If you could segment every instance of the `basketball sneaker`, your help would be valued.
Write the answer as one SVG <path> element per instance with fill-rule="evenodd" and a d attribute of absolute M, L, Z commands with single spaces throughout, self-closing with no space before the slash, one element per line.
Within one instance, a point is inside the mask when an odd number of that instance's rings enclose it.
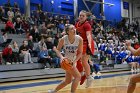
<path fill-rule="evenodd" d="M 49 88 L 48 93 L 56 93 L 55 90 L 51 89 L 50 90 Z"/>
<path fill-rule="evenodd" d="M 137 70 L 138 74 L 140 71 L 139 67 Z"/>
<path fill-rule="evenodd" d="M 100 71 L 99 73 L 98 71 L 97 76 L 100 77 L 101 75 Z"/>
<path fill-rule="evenodd" d="M 134 73 L 134 71 L 135 70 L 131 69 L 131 73 Z"/>
<path fill-rule="evenodd" d="M 97 76 L 95 72 L 93 72 L 92 75 L 93 79 L 94 78 Z"/>
<path fill-rule="evenodd" d="M 92 75 L 91 77 L 90 75 L 87 79 L 86 84 L 86 88 L 90 87 L 92 83 L 93 79 Z"/>

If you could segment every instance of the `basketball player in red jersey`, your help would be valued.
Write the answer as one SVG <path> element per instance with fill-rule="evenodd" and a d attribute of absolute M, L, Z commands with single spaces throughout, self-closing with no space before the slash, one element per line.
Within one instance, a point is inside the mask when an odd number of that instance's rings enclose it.
<path fill-rule="evenodd" d="M 87 79 L 86 86 L 87 87 L 89 87 L 91 85 L 92 81 L 92 77 L 90 75 L 90 67 L 88 63 L 88 62 L 90 55 L 93 55 L 94 53 L 94 42 L 92 38 L 92 29 L 90 24 L 87 20 L 87 12 L 83 10 L 79 13 L 79 20 L 75 25 L 76 29 L 78 33 L 83 39 L 83 51 L 81 61 L 80 59 L 77 63 L 77 67 L 79 71 L 79 72 L 83 72 L 83 67 L 85 71 L 85 74 L 82 76 L 80 84 L 81 85 L 83 84 L 85 79 Z M 81 64 L 82 61 L 82 66 Z"/>

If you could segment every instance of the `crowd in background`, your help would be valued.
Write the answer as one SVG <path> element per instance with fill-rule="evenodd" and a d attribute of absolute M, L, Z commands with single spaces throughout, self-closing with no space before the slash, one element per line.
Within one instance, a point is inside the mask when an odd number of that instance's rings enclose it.
<path fill-rule="evenodd" d="M 4 59 L 5 63 L 5 64 L 26 63 L 33 63 L 32 61 L 32 57 L 38 57 L 38 58 L 37 62 L 41 62 L 42 63 L 46 66 L 46 61 L 50 66 L 51 67 L 60 67 L 59 62 L 60 64 L 60 60 L 56 55 L 56 54 L 53 50 L 53 46 L 57 46 L 60 37 L 61 37 L 65 34 L 64 32 L 65 26 L 66 26 L 71 23 L 75 23 L 75 21 L 71 22 L 70 20 L 70 16 L 66 15 L 61 15 L 44 12 L 40 9 L 40 7 L 36 10 L 31 12 L 31 17 L 27 17 L 23 14 L 20 13 L 20 9 L 18 4 L 15 2 L 13 8 L 12 6 L 9 1 L 8 3 L 3 6 L 0 6 L 0 22 L 5 24 L 5 29 L 1 30 L 0 42 L 0 46 L 4 48 L 0 54 L 0 60 Z M 139 70 L 140 57 L 132 55 L 126 48 L 124 42 L 127 39 L 131 39 L 133 47 L 136 49 L 140 47 L 140 32 L 139 23 L 136 19 L 130 24 L 128 23 L 126 19 L 122 19 L 122 21 L 118 23 L 116 27 L 111 25 L 107 24 L 106 23 L 105 17 L 103 15 L 101 20 L 96 20 L 96 17 L 92 15 L 94 14 L 89 13 L 89 17 L 88 20 L 90 23 L 92 27 L 93 37 L 97 45 L 98 52 L 96 57 L 100 60 L 100 64 L 104 64 L 108 65 L 107 60 L 114 60 L 114 64 L 131 64 L 133 70 Z M 25 40 L 23 41 L 22 45 L 19 46 L 17 42 L 10 39 L 11 38 L 6 35 L 10 33 L 11 34 L 17 34 L 21 35 L 25 34 L 26 36 Z"/>

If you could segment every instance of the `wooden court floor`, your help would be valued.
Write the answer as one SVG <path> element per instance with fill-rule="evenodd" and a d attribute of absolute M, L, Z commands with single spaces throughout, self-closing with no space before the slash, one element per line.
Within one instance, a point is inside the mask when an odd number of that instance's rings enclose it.
<path fill-rule="evenodd" d="M 76 93 L 126 93 L 127 88 L 129 80 L 129 78 L 133 75 L 131 74 L 127 74 L 129 75 L 125 74 L 129 72 L 115 72 L 117 73 L 103 74 L 102 75 L 103 78 L 93 80 L 92 85 L 90 88 L 85 88 L 85 84 L 84 84 L 81 86 L 79 85 L 77 90 Z M 54 89 L 60 82 L 60 81 L 64 79 L 65 78 L 55 78 L 51 79 L 44 79 L 38 80 L 24 81 L 18 82 L 2 83 L 0 85 L 0 93 L 47 93 L 47 90 L 50 89 Z M 70 93 L 70 84 L 63 89 L 58 92 L 59 93 Z M 137 84 L 137 88 L 136 88 L 134 93 L 140 93 L 140 84 Z"/>

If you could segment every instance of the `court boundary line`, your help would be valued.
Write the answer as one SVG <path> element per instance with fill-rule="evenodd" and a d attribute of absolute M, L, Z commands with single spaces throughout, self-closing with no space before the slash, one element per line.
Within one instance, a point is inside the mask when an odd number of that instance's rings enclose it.
<path fill-rule="evenodd" d="M 59 83 L 63 80 L 55 80 L 53 81 L 38 82 L 34 83 L 22 84 L 12 85 L 0 86 L 0 90 L 9 90 L 23 88 L 31 87 L 40 86 L 48 85 L 57 84 Z M 104 75 L 100 77 L 102 78 L 94 78 L 96 79 L 109 78 L 122 76 L 131 75 L 131 72 L 126 72 L 128 73 L 118 73 L 120 74 L 116 73 L 118 74 Z"/>

